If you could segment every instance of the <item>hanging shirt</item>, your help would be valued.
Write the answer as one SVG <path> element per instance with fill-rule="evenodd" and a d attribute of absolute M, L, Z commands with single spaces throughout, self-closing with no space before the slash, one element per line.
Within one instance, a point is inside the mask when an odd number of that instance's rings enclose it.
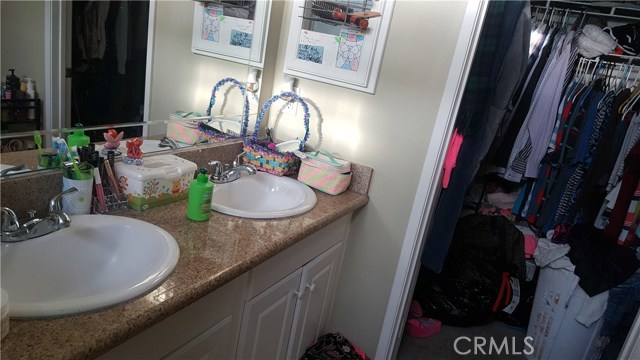
<path fill-rule="evenodd" d="M 603 236 L 612 241 L 617 242 L 619 236 L 625 221 L 629 207 L 631 201 L 635 192 L 640 176 L 640 143 L 637 143 L 630 151 L 625 160 L 625 170 L 622 179 L 619 193 L 608 223 L 603 232 Z"/>
<path fill-rule="evenodd" d="M 550 64 L 550 68 L 542 80 L 529 112 L 516 141 L 516 146 L 513 150 L 510 161 L 510 165 L 504 175 L 507 180 L 519 182 L 523 176 L 533 178 L 537 176 L 541 160 L 546 152 L 554 125 L 559 104 L 562 97 L 563 86 L 571 50 L 571 42 L 575 32 L 570 32 L 562 41 L 562 48 L 560 54 Z"/>
<path fill-rule="evenodd" d="M 617 158 L 612 172 L 608 182 L 607 191 L 611 190 L 619 181 L 622 176 L 624 168 L 623 165 L 624 159 L 627 155 L 630 150 L 637 142 L 640 137 L 640 114 L 636 113 L 631 120 L 628 128 L 626 134 L 621 150 Z"/>

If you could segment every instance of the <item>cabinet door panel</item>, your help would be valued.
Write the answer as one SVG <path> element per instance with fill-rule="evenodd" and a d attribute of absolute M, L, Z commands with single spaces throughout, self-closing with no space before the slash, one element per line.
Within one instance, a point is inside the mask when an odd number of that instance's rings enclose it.
<path fill-rule="evenodd" d="M 324 330 L 327 317 L 330 310 L 343 251 L 342 243 L 339 243 L 303 267 L 301 288 L 304 292 L 295 314 L 293 330 L 290 343 L 290 347 L 287 358 L 294 359 L 299 359 L 306 349 Z"/>
<path fill-rule="evenodd" d="M 163 359 L 169 360 L 184 359 L 210 360 L 217 359 L 230 359 L 234 357 L 232 317 L 229 316 L 205 332 L 188 343 L 184 345 Z"/>
<path fill-rule="evenodd" d="M 302 269 L 299 269 L 246 303 L 243 314 L 241 337 L 238 347 L 237 358 L 242 359 L 283 359 L 286 354 L 297 297 L 297 291 L 301 279 Z"/>
<path fill-rule="evenodd" d="M 234 358 L 236 341 L 240 328 L 240 322 L 243 306 L 242 300 L 248 277 L 243 274 L 229 283 L 134 337 L 98 358 L 100 360 L 120 360 L 124 359 L 147 360 L 157 360 L 193 346 L 202 341 L 204 347 L 209 345 L 213 355 L 221 354 L 220 358 Z M 221 336 L 226 336 L 230 341 L 225 341 Z M 204 337 L 208 340 L 199 340 Z"/>

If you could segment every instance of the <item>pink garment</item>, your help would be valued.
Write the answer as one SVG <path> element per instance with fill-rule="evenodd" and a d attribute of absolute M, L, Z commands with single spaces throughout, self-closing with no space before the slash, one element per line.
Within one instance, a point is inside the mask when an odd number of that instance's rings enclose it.
<path fill-rule="evenodd" d="M 458 131 L 458 129 L 455 129 L 453 134 L 445 157 L 444 166 L 444 175 L 442 184 L 443 188 L 447 188 L 450 180 L 452 170 L 456 166 L 456 162 L 458 154 L 464 139 L 462 135 Z"/>
<path fill-rule="evenodd" d="M 537 248 L 537 240 L 538 240 L 535 236 L 531 235 L 526 235 L 524 236 L 525 244 L 525 257 L 528 258 L 532 258 L 534 253 Z"/>
<path fill-rule="evenodd" d="M 538 240 L 535 234 L 527 225 L 519 224 L 514 224 L 515 227 L 522 233 L 524 237 L 525 257 L 528 258 L 532 258 L 534 254 L 538 244 Z"/>

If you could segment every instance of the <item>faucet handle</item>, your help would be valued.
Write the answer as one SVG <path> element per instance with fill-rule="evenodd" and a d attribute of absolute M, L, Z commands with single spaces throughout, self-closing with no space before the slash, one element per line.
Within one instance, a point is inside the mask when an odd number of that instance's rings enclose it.
<path fill-rule="evenodd" d="M 243 153 L 238 154 L 233 162 L 233 168 L 234 168 L 242 164 L 243 163 L 242 158 L 243 160 L 243 155 L 245 155 L 245 152 L 241 152 Z"/>
<path fill-rule="evenodd" d="M 1 231 L 8 232 L 17 231 L 20 227 L 19 221 L 14 211 L 9 208 L 5 207 L 0 208 L 2 215 L 2 220 Z"/>
<path fill-rule="evenodd" d="M 67 194 L 73 193 L 78 191 L 76 187 L 72 187 L 56 195 L 50 200 L 49 205 L 49 212 L 62 212 L 61 199 L 61 197 Z"/>
<path fill-rule="evenodd" d="M 221 178 L 224 166 L 221 162 L 216 160 L 208 161 L 208 165 L 212 167 L 211 178 L 216 180 Z"/>

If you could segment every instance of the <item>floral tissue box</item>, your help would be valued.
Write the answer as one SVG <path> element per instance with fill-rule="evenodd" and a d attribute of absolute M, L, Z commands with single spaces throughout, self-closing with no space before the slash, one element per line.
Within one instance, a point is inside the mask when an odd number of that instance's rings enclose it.
<path fill-rule="evenodd" d="M 141 211 L 151 208 L 160 206 L 187 198 L 190 182 L 194 177 L 197 165 L 192 162 L 173 155 L 160 155 L 146 158 L 142 165 L 131 165 L 120 162 L 114 166 L 121 190 L 127 196 L 129 207 L 135 210 Z"/>

